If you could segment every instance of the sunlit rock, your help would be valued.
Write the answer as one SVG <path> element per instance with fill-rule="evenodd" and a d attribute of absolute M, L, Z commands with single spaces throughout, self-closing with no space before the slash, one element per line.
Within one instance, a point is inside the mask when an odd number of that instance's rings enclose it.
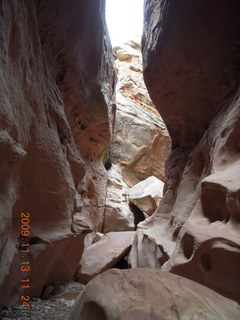
<path fill-rule="evenodd" d="M 170 147 L 170 139 L 165 125 L 150 98 L 144 83 L 142 72 L 142 61 L 141 54 L 140 39 L 137 38 L 119 47 L 113 48 L 117 59 L 115 60 L 117 71 L 116 98 L 116 114 L 113 138 L 110 150 L 110 160 L 112 166 L 108 173 L 108 183 L 104 224 L 104 232 L 126 230 L 134 228 L 134 221 L 139 221 L 143 218 L 137 211 L 133 212 L 129 206 L 128 191 L 130 187 L 147 178 L 154 175 L 156 177 L 164 181 L 165 173 L 165 163 Z"/>
<path fill-rule="evenodd" d="M 113 164 L 112 165 L 108 172 L 107 193 L 105 215 L 104 219 L 103 232 L 106 233 L 112 231 L 121 231 L 134 230 L 134 217 L 133 212 L 130 210 L 128 198 L 129 188 L 124 182 L 119 165 Z"/>
<path fill-rule="evenodd" d="M 157 208 L 160 203 L 161 198 L 162 199 L 164 183 L 160 180 L 153 176 L 151 176 L 135 185 L 129 190 L 129 200 L 135 205 L 142 211 L 150 216 L 152 215 Z"/>

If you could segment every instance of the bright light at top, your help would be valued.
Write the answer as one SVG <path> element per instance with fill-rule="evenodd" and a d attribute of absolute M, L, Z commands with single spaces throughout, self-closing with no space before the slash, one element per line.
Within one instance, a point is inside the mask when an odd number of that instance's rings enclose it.
<path fill-rule="evenodd" d="M 113 47 L 122 44 L 127 41 L 132 39 L 137 36 L 141 36 L 143 27 L 143 0 L 106 0 L 106 19 L 111 40 Z"/>

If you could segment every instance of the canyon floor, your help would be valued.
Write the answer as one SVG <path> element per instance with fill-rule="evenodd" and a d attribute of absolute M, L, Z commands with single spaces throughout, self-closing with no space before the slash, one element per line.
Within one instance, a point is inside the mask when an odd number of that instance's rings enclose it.
<path fill-rule="evenodd" d="M 84 285 L 78 282 L 72 281 L 62 281 L 54 284 L 54 288 L 51 294 L 48 299 L 44 299 L 34 298 L 30 301 L 30 307 L 21 307 L 19 303 L 10 307 L 4 307 L 0 312 L 0 319 L 5 320 L 65 320 L 69 318 L 70 312 L 73 305 L 77 297 L 85 287 Z"/>

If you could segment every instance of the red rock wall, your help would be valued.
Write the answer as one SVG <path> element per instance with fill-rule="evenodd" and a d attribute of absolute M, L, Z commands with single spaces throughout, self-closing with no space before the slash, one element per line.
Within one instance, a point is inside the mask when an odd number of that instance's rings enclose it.
<path fill-rule="evenodd" d="M 167 162 L 165 196 L 157 212 L 144 226 L 139 228 L 132 254 L 133 266 L 153 266 L 182 275 L 199 282 L 239 302 L 240 237 L 239 228 L 240 215 L 239 192 L 240 165 L 239 158 L 239 118 L 240 114 L 238 89 L 240 76 L 240 22 L 239 18 L 240 8 L 239 1 L 232 0 L 228 1 L 160 0 L 145 1 L 145 24 L 143 42 L 144 76 L 151 98 L 165 121 L 173 142 L 171 154 Z"/>
<path fill-rule="evenodd" d="M 20 294 L 21 279 L 28 277 L 30 281 L 29 296 L 39 296 L 44 285 L 52 281 L 71 278 L 79 262 L 82 253 L 84 236 L 90 229 L 101 230 L 103 221 L 103 210 L 106 192 L 106 174 L 103 164 L 103 158 L 111 138 L 112 104 L 112 92 L 114 85 L 112 62 L 104 17 L 104 1 L 73 0 L 20 1 L 0 1 L 0 62 L 1 66 L 0 83 L 0 202 L 1 213 L 0 234 L 0 252 L 1 256 L 0 273 L 0 288 L 1 305 L 13 303 L 19 300 Z M 31 233 L 28 240 L 30 251 L 26 257 L 30 262 L 31 272 L 20 271 L 23 259 L 18 252 L 21 241 L 20 216 L 21 212 L 29 212 Z"/>

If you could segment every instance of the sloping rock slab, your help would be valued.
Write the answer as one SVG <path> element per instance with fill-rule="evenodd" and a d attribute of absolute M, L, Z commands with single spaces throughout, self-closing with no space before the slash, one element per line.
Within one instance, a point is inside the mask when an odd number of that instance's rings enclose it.
<path fill-rule="evenodd" d="M 138 183 L 131 188 L 129 192 L 129 196 L 130 202 L 137 206 L 137 207 L 145 213 L 151 216 L 156 209 L 159 204 L 163 194 L 164 183 L 159 179 L 153 176 L 151 176 L 146 179 L 145 180 Z"/>
<path fill-rule="evenodd" d="M 76 301 L 70 316 L 70 320 L 107 320 L 145 320 L 149 319 L 158 320 L 189 320 L 193 319 L 216 320 L 236 320 L 240 319 L 240 306 L 235 302 L 222 296 L 208 288 L 182 277 L 163 271 L 146 268 L 142 269 L 129 269 L 125 270 L 115 269 L 108 270 L 91 281 Z"/>
<path fill-rule="evenodd" d="M 85 249 L 81 260 L 80 265 L 76 273 L 76 277 L 79 282 L 86 284 L 93 278 L 98 274 L 110 268 L 114 267 L 119 260 L 124 257 L 129 250 L 132 244 L 135 233 L 134 231 L 128 231 L 124 232 L 110 232 L 105 235 L 102 239 L 90 246 Z"/>

